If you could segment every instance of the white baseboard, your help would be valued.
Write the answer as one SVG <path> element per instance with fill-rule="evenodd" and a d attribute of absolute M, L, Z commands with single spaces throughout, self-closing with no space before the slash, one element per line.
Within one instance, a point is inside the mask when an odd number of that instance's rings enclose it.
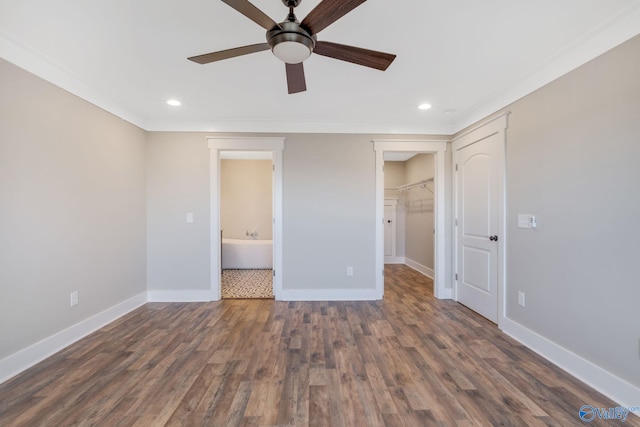
<path fill-rule="evenodd" d="M 323 290 L 313 289 L 309 290 L 297 289 L 284 289 L 281 295 L 276 296 L 278 300 L 289 301 L 357 301 L 382 300 L 382 294 L 374 289 L 329 289 Z"/>
<path fill-rule="evenodd" d="M 144 292 L 111 307 L 91 317 L 40 341 L 5 358 L 0 361 L 0 383 L 4 382 L 86 336 L 141 306 L 147 302 L 147 296 Z"/>
<path fill-rule="evenodd" d="M 626 407 L 637 406 L 639 403 L 640 389 L 589 361 L 514 321 L 505 317 L 501 323 L 501 328 L 505 333 L 572 375 L 611 399 L 621 406 Z M 584 402 L 585 405 L 592 402 Z"/>
<path fill-rule="evenodd" d="M 434 270 L 419 263 L 408 258 L 405 258 L 404 264 L 426 276 L 435 281 L 435 274 Z M 453 288 L 445 288 L 440 290 L 434 285 L 434 296 L 438 299 L 453 299 Z"/>
<path fill-rule="evenodd" d="M 208 302 L 214 300 L 212 290 L 150 290 L 147 293 L 147 302 Z"/>
<path fill-rule="evenodd" d="M 454 296 L 453 289 L 451 288 L 446 288 L 439 291 L 436 289 L 434 293 L 435 294 L 434 296 L 438 299 L 450 299 L 448 300 L 454 299 L 453 296 Z"/>
<path fill-rule="evenodd" d="M 384 259 L 384 263 L 387 264 L 405 264 L 405 257 L 397 257 L 399 256 L 393 257 L 389 256 L 385 256 Z"/>
<path fill-rule="evenodd" d="M 419 263 L 409 258 L 405 258 L 405 264 L 410 267 L 419 272 L 432 279 L 435 277 L 434 270 Z"/>

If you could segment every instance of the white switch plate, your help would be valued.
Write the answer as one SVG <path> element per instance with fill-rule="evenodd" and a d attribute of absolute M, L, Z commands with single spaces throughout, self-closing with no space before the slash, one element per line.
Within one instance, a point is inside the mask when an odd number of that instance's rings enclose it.
<path fill-rule="evenodd" d="M 70 307 L 73 307 L 77 305 L 78 303 L 78 291 L 74 291 L 70 293 Z"/>
<path fill-rule="evenodd" d="M 348 266 L 347 269 L 347 276 L 353 276 L 354 274 L 354 270 L 352 266 Z"/>
<path fill-rule="evenodd" d="M 518 291 L 518 304 L 523 307 L 525 307 L 525 293 L 520 291 Z"/>
<path fill-rule="evenodd" d="M 518 228 L 527 229 L 532 229 L 537 227 L 536 219 L 535 215 L 529 214 L 518 214 Z"/>
<path fill-rule="evenodd" d="M 193 223 L 194 221 L 194 214 L 190 212 L 186 214 L 186 222 L 189 223 Z"/>

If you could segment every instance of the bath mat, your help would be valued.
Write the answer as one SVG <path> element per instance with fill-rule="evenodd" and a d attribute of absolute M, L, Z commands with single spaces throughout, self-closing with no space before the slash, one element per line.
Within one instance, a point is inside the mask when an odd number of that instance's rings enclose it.
<path fill-rule="evenodd" d="M 244 298 L 274 298 L 273 292 L 272 269 L 256 269 L 240 270 L 230 269 L 222 271 L 222 280 L 221 295 L 223 299 Z"/>

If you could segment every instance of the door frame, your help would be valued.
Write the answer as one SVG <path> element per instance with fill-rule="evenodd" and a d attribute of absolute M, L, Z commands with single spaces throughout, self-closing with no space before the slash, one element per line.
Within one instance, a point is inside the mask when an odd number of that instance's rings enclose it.
<path fill-rule="evenodd" d="M 434 154 L 435 158 L 434 195 L 434 226 L 436 231 L 434 242 L 435 246 L 434 265 L 434 296 L 439 299 L 452 299 L 453 289 L 446 287 L 445 278 L 445 265 L 446 261 L 445 244 L 446 237 L 445 212 L 446 195 L 445 190 L 446 162 L 445 158 L 448 145 L 448 141 L 438 140 L 415 140 L 397 139 L 391 140 L 377 139 L 372 141 L 375 153 L 375 186 L 376 220 L 375 246 L 376 254 L 375 270 L 376 284 L 376 294 L 381 300 L 384 294 L 384 155 L 384 151 L 403 152 L 413 152 Z"/>
<path fill-rule="evenodd" d="M 458 257 L 459 239 L 457 222 L 459 209 L 458 203 L 459 199 L 458 194 L 459 176 L 456 170 L 460 150 L 470 145 L 498 134 L 502 143 L 499 152 L 497 177 L 498 181 L 498 192 L 497 229 L 499 238 L 497 252 L 497 285 L 498 311 L 497 315 L 498 325 L 500 329 L 506 316 L 506 244 L 507 237 L 506 226 L 506 131 L 508 127 L 508 117 L 511 112 L 504 112 L 480 123 L 452 139 L 453 203 L 453 214 L 454 218 L 453 227 L 453 264 L 454 272 L 453 279 L 454 299 L 458 302 L 458 281 L 456 277 L 459 271 L 459 261 Z"/>
<path fill-rule="evenodd" d="M 392 224 L 393 224 L 391 236 L 392 250 L 392 254 L 389 256 L 385 255 L 385 263 L 394 263 L 398 262 L 397 249 L 397 211 L 398 199 L 393 199 L 385 198 L 384 203 L 384 208 L 390 205 L 393 209 L 393 219 Z M 383 243 L 387 244 L 386 243 L 386 239 L 383 238 Z M 388 220 L 389 219 L 383 216 L 384 220 Z"/>
<path fill-rule="evenodd" d="M 273 287 L 275 299 L 280 299 L 282 294 L 283 260 L 283 224 L 282 189 L 283 185 L 282 170 L 282 152 L 284 148 L 284 137 L 207 137 L 207 141 L 210 152 L 210 287 L 212 301 L 221 300 L 220 223 L 220 151 L 264 151 L 271 152 L 274 170 L 272 183 L 273 231 Z"/>

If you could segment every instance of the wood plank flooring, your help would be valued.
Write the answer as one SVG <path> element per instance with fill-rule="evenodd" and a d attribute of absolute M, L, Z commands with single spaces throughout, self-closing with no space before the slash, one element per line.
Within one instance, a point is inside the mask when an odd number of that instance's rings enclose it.
<path fill-rule="evenodd" d="M 501 333 L 496 326 L 457 303 L 433 299 L 431 281 L 405 266 L 387 266 L 384 302 L 282 302 L 270 300 L 227 300 L 211 303 L 149 303 L 82 340 L 0 386 L 0 426 L 444 426 L 559 426 L 582 425 L 577 412 L 583 404 L 606 408 L 618 406 Z M 640 426 L 640 418 L 631 415 L 624 423 L 594 421 L 588 425 Z"/>

